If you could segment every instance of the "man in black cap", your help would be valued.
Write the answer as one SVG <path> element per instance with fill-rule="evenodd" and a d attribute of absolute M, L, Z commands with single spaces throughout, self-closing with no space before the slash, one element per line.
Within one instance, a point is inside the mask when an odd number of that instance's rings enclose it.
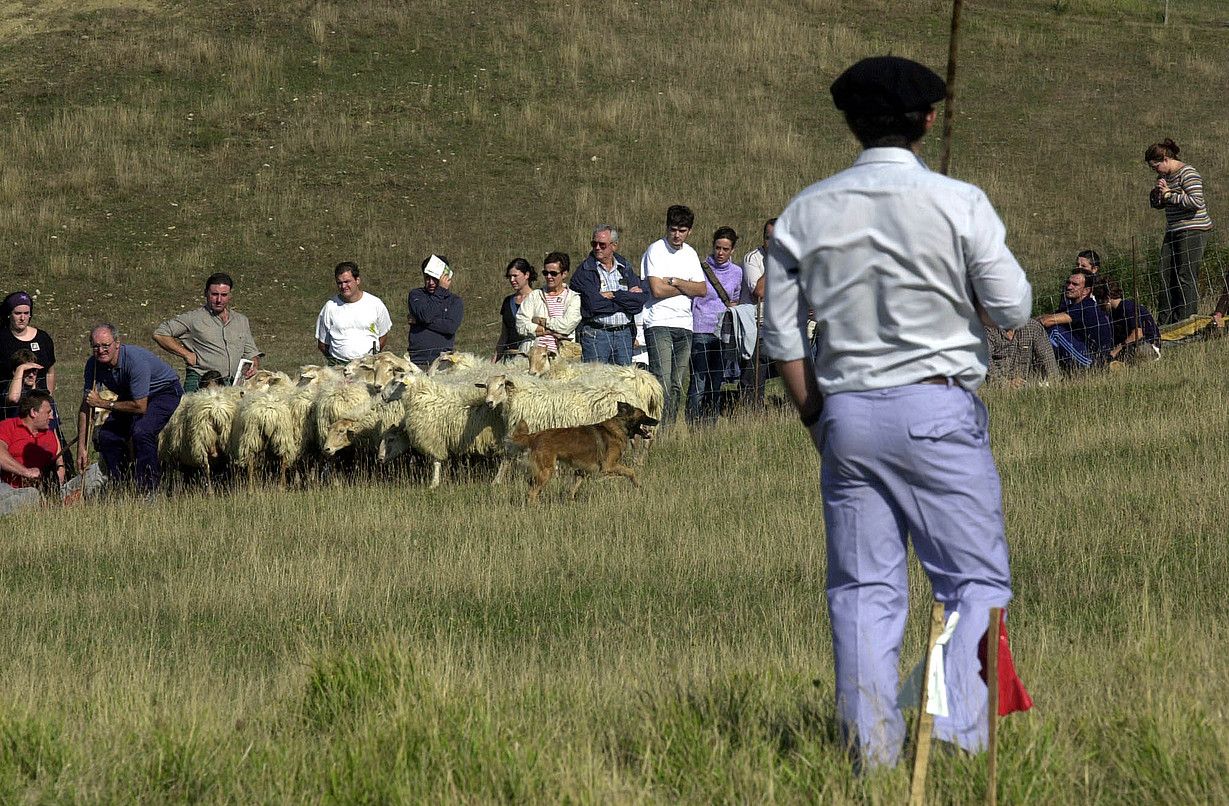
<path fill-rule="evenodd" d="M 877 57 L 854 64 L 831 85 L 832 98 L 864 150 L 852 167 L 801 192 L 778 218 L 766 261 L 765 347 L 777 364 L 820 456 L 828 562 L 827 594 L 832 625 L 838 714 L 860 766 L 896 763 L 905 726 L 896 701 L 899 653 L 907 612 L 906 542 L 909 535 L 937 596 L 958 619 L 946 650 L 949 714 L 935 718 L 935 736 L 975 752 L 986 742 L 986 687 L 979 677 L 977 645 L 987 626 L 989 607 L 1007 605 L 1011 591 L 998 476 L 989 449 L 987 411 L 974 392 L 985 378 L 988 360 L 980 311 L 1001 327 L 1014 328 L 1028 321 L 1032 288 L 1005 244 L 1005 229 L 982 190 L 929 171 L 917 157 L 919 143 L 935 122 L 934 104 L 945 96 L 945 82 L 924 66 L 900 57 Z M 815 357 L 811 359 L 804 329 L 808 308 L 817 322 Z"/>

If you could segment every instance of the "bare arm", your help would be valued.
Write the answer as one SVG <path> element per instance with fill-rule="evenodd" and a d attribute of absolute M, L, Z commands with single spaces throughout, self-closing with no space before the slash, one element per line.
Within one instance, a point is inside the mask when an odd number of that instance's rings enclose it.
<path fill-rule="evenodd" d="M 20 477 L 30 479 L 40 479 L 41 473 L 38 469 L 32 468 L 28 468 L 16 460 L 11 454 L 6 444 L 0 441 L 0 468 Z"/>
<path fill-rule="evenodd" d="M 84 472 L 89 465 L 88 456 L 87 432 L 89 419 L 92 415 L 92 411 L 84 399 L 79 409 L 77 437 L 77 465 L 79 470 Z"/>
<path fill-rule="evenodd" d="M 47 370 L 46 379 L 47 389 L 49 393 L 54 394 L 56 387 L 56 371 L 54 366 Z"/>
<path fill-rule="evenodd" d="M 805 359 L 796 359 L 776 362 L 777 369 L 797 410 L 804 421 L 816 416 L 822 410 L 823 398 L 809 360 Z"/>
<path fill-rule="evenodd" d="M 91 390 L 85 399 L 84 403 L 92 407 L 123 413 L 141 415 L 146 413 L 148 401 L 148 397 L 144 397 L 134 400 L 105 400 L 95 390 Z"/>
<path fill-rule="evenodd" d="M 1069 314 L 1061 313 L 1054 313 L 1052 314 L 1046 314 L 1038 317 L 1038 321 L 1046 328 L 1061 324 L 1070 324 L 1072 320 Z"/>

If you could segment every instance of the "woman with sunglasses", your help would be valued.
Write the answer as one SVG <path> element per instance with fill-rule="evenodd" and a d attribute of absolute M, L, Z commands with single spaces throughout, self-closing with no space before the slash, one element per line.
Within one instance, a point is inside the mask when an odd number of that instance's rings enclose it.
<path fill-rule="evenodd" d="M 13 357 L 18 350 L 28 350 L 33 353 L 40 368 L 37 372 L 35 388 L 54 394 L 56 385 L 54 344 L 50 335 L 31 325 L 33 310 L 33 298 L 26 291 L 17 291 L 6 296 L 0 306 L 0 314 L 3 318 L 5 327 L 0 327 L 0 388 L 8 390 L 13 380 L 15 371 L 19 363 Z M 9 404 L 6 400 L 0 413 L 6 419 L 18 415 L 16 403 Z"/>
<path fill-rule="evenodd" d="M 531 293 L 520 307 L 517 317 L 517 332 L 526 339 L 534 338 L 534 344 L 545 348 L 550 355 L 558 354 L 560 341 L 574 341 L 575 331 L 581 320 L 581 301 L 579 295 L 569 289 L 566 284 L 570 263 L 570 257 L 564 252 L 551 252 L 544 257 L 543 266 L 544 287 Z"/>
<path fill-rule="evenodd" d="M 526 352 L 533 342 L 517 332 L 516 318 L 521 306 L 533 291 L 537 275 L 535 268 L 525 258 L 517 257 L 508 263 L 505 272 L 505 277 L 513 292 L 505 297 L 501 305 L 501 331 L 495 350 L 495 361 L 502 361 Z"/>
<path fill-rule="evenodd" d="M 1163 286 L 1158 300 L 1157 319 L 1162 325 L 1183 320 L 1195 314 L 1198 308 L 1198 269 L 1213 226 L 1206 205 L 1202 180 L 1193 167 L 1177 159 L 1180 149 L 1171 138 L 1149 146 L 1145 153 L 1145 161 L 1158 176 L 1150 193 L 1150 203 L 1153 208 L 1165 210 L 1166 230 L 1161 249 L 1161 270 Z"/>

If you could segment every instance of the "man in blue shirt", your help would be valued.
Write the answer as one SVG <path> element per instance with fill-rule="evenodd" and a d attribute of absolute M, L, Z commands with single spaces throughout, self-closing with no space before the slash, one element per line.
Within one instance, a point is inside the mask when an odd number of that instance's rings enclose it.
<path fill-rule="evenodd" d="M 422 261 L 423 286 L 409 291 L 407 300 L 409 328 L 408 347 L 410 360 L 425 371 L 443 352 L 455 350 L 455 338 L 463 320 L 463 303 L 461 298 L 450 290 L 454 274 L 445 257 L 433 254 Z"/>
<path fill-rule="evenodd" d="M 1158 325 L 1152 313 L 1134 300 L 1124 299 L 1123 291 L 1117 282 L 1108 279 L 1098 290 L 1096 294 L 1103 308 L 1110 318 L 1113 330 L 1114 345 L 1108 353 L 1109 360 L 1133 363 L 1155 360 L 1160 357 L 1160 334 Z"/>
<path fill-rule="evenodd" d="M 582 323 L 578 331 L 583 361 L 630 366 L 632 362 L 635 327 L 634 318 L 644 306 L 646 299 L 638 276 L 627 259 L 617 252 L 619 237 L 617 229 L 608 224 L 601 224 L 594 229 L 591 242 L 591 252 L 581 264 L 569 283 L 569 288 L 580 296 Z"/>
<path fill-rule="evenodd" d="M 112 481 L 131 480 L 140 492 L 148 494 L 158 490 L 161 474 L 157 448 L 159 435 L 178 405 L 184 390 L 174 369 L 147 349 L 138 346 L 121 344 L 115 325 L 101 323 L 91 331 L 90 341 L 93 357 L 87 361 L 84 374 L 84 395 L 78 418 L 78 466 L 84 472 L 88 466 L 87 420 L 96 408 L 109 411 L 108 419 L 95 430 L 94 442 Z M 116 400 L 105 399 L 99 394 L 101 386 L 116 394 Z"/>
<path fill-rule="evenodd" d="M 1058 361 L 1066 369 L 1078 368 L 1085 369 L 1103 362 L 1106 354 L 1113 346 L 1113 332 L 1109 317 L 1101 308 L 1092 295 L 1092 273 L 1078 269 L 1069 276 L 1064 293 L 1064 305 L 1060 311 L 1038 317 L 1041 324 L 1046 327 Z"/>

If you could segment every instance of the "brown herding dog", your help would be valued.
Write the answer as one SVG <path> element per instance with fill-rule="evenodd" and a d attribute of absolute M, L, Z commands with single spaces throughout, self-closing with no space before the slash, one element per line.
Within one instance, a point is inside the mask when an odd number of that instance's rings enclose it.
<path fill-rule="evenodd" d="M 558 461 L 575 468 L 576 478 L 570 489 L 570 498 L 574 500 L 578 490 L 586 477 L 595 474 L 624 476 L 638 489 L 640 485 L 634 470 L 620 462 L 630 439 L 635 435 L 650 436 L 648 429 L 659 422 L 638 408 L 620 400 L 615 416 L 594 425 L 549 429 L 530 434 L 524 420 L 520 421 L 509 438 L 510 442 L 527 451 L 531 477 L 528 498 L 531 503 L 536 502 L 541 491 L 553 476 Z"/>

